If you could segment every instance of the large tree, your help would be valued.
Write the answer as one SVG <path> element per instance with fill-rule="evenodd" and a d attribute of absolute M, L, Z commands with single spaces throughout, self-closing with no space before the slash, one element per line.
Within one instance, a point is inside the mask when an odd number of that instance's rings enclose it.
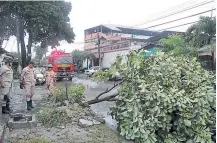
<path fill-rule="evenodd" d="M 187 31 L 186 30 L 187 36 L 186 35 L 187 42 L 191 42 L 194 46 L 198 46 L 201 47 L 207 44 L 209 45 L 211 43 L 211 39 L 216 35 L 216 18 L 210 17 L 201 16 L 198 22 L 189 27 Z"/>
<path fill-rule="evenodd" d="M 28 56 L 28 61 L 32 60 L 31 59 L 31 48 L 33 43 L 41 43 L 41 48 L 45 48 L 49 45 L 58 45 L 60 40 L 65 40 L 70 43 L 74 42 L 73 41 L 75 36 L 70 24 L 70 20 L 68 16 L 71 10 L 71 3 L 62 1 L 45 1 L 41 2 L 37 1 L 9 1 L 5 2 L 0 2 L 1 8 L 1 17 L 5 12 L 9 17 L 14 17 L 18 20 L 19 30 L 19 36 L 21 45 L 22 61 L 22 67 L 26 66 L 26 50 L 24 38 L 28 34 L 28 42 L 27 46 Z"/>

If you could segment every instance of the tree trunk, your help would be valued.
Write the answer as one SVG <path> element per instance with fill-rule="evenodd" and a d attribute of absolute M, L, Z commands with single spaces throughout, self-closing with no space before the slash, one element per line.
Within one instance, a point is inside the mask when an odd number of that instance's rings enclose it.
<path fill-rule="evenodd" d="M 87 69 L 89 69 L 88 61 L 89 59 L 87 57 Z"/>
<path fill-rule="evenodd" d="M 32 40 L 33 36 L 32 37 L 32 32 L 33 31 L 29 30 L 29 36 L 27 48 L 27 52 L 28 62 L 27 60 L 28 64 L 31 60 L 32 53 L 31 55 Z"/>
<path fill-rule="evenodd" d="M 19 19 L 18 18 L 19 22 L 20 38 L 21 48 L 22 62 L 22 69 L 26 67 L 26 51 L 24 37 L 24 22 L 22 18 L 20 17 L 18 17 Z"/>

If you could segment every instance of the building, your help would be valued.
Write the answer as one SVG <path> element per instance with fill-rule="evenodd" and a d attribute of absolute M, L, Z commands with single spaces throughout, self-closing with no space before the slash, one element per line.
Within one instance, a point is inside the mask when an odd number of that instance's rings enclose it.
<path fill-rule="evenodd" d="M 104 24 L 106 25 L 101 25 L 84 30 L 84 36 L 85 34 L 84 41 L 85 41 L 84 50 L 90 51 L 91 52 L 95 54 L 96 58 L 95 60 L 91 61 L 93 66 L 95 66 L 99 65 L 98 43 L 99 43 L 100 51 L 101 66 L 106 67 L 110 67 L 111 64 L 115 59 L 117 55 L 121 55 L 123 56 L 128 54 L 130 50 L 136 49 L 140 49 L 146 40 L 150 38 L 159 34 L 159 32 L 129 27 L 123 26 L 114 25 L 108 24 Z"/>
<path fill-rule="evenodd" d="M 167 38 L 169 35 L 174 34 L 185 34 L 181 32 L 171 31 L 163 31 L 163 32 L 156 34 L 158 35 L 153 36 L 148 39 L 146 39 L 144 43 L 139 50 L 145 49 L 146 50 L 152 52 L 157 51 L 154 49 L 159 48 L 160 48 L 160 45 L 157 43 L 163 38 Z"/>

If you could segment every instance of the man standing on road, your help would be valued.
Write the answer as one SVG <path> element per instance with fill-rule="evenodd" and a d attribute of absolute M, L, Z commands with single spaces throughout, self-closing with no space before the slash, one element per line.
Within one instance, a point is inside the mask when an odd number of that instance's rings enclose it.
<path fill-rule="evenodd" d="M 48 66 L 48 70 L 45 72 L 46 84 L 48 91 L 49 96 L 51 96 L 55 86 L 56 82 L 56 75 L 52 68 L 54 67 L 50 64 Z"/>
<path fill-rule="evenodd" d="M 9 114 L 10 112 L 10 104 L 9 106 L 10 100 L 10 96 L 12 88 L 13 80 L 13 71 L 11 67 L 12 61 L 13 59 L 11 57 L 7 56 L 8 57 L 4 57 L 4 59 L 5 65 L 2 66 L 0 71 L 0 75 L 1 95 L 0 94 L 1 98 L 2 114 Z"/>
<path fill-rule="evenodd" d="M 28 110 L 32 110 L 30 109 L 34 108 L 32 104 L 32 98 L 35 93 L 35 86 L 36 80 L 36 76 L 34 72 L 34 62 L 30 61 L 28 66 L 25 68 L 23 70 L 21 74 L 21 78 L 20 81 L 23 86 L 24 84 L 24 86 L 26 93 L 27 111 Z"/>

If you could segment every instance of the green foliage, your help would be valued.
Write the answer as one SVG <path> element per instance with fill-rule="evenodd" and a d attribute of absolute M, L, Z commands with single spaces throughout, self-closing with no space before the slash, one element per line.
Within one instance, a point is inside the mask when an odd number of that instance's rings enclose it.
<path fill-rule="evenodd" d="M 81 101 L 83 101 L 85 97 L 84 96 L 84 92 L 85 88 L 82 84 L 78 84 L 77 86 L 69 88 L 68 95 L 69 93 L 69 100 L 72 101 L 74 102 L 72 103 L 79 103 L 79 104 L 83 102 Z"/>
<path fill-rule="evenodd" d="M 215 80 L 214 74 L 204 70 L 195 58 L 187 58 L 183 56 L 175 57 L 160 53 L 156 56 L 150 59 L 144 56 L 144 52 L 142 51 L 138 53 L 133 52 L 129 55 L 127 64 L 123 62 L 121 57 L 118 57 L 116 61 L 113 65 L 113 68 L 121 74 L 124 82 L 119 91 L 118 101 L 116 101 L 116 106 L 113 111 L 118 124 L 118 130 L 122 136 L 124 136 L 128 139 L 132 139 L 139 143 L 146 143 L 164 142 L 168 143 L 191 142 L 190 141 L 211 143 L 211 127 L 207 126 L 209 124 L 213 125 L 211 118 L 216 118 L 211 113 L 211 107 L 215 108 L 215 90 L 212 85 Z"/>
<path fill-rule="evenodd" d="M 70 118 L 67 114 L 67 111 L 61 108 L 56 108 L 44 107 L 40 109 L 38 114 L 37 117 L 42 124 L 46 126 L 55 126 L 64 125 L 70 122 Z"/>
<path fill-rule="evenodd" d="M 65 40 L 70 43 L 73 42 L 74 36 L 75 36 L 71 27 L 70 26 L 69 22 L 70 20 L 68 16 L 71 10 L 71 4 L 70 2 L 58 1 L 46 1 L 42 2 L 32 1 L 21 1 L 23 2 L 17 1 L 10 1 L 6 2 L 1 2 L 1 8 L 4 9 L 0 12 L 4 13 L 2 12 L 8 13 L 8 16 L 19 16 L 23 18 L 25 24 L 24 27 L 25 28 L 27 33 L 29 34 L 31 33 L 33 37 L 33 43 L 37 42 L 41 42 L 45 43 L 49 45 L 55 44 L 56 45 L 61 40 Z"/>
<path fill-rule="evenodd" d="M 159 43 L 163 49 L 163 51 L 169 53 L 167 54 L 178 55 L 192 56 L 196 57 L 198 53 L 198 48 L 191 46 L 189 46 L 189 44 L 185 42 L 185 40 L 183 36 L 175 34 L 176 35 L 170 35 L 166 38 L 161 39 L 159 42 Z"/>
<path fill-rule="evenodd" d="M 105 70 L 107 71 L 98 70 L 100 71 L 96 71 L 92 76 L 92 79 L 95 80 L 100 81 L 104 81 L 108 80 L 109 77 L 112 77 L 112 73 L 111 70 Z"/>
<path fill-rule="evenodd" d="M 55 89 L 52 94 L 52 100 L 56 102 L 62 102 L 67 99 L 65 89 L 63 86 L 62 86 L 55 88 Z"/>
<path fill-rule="evenodd" d="M 175 35 L 170 35 L 166 38 L 161 39 L 159 42 L 162 47 L 163 45 L 163 49 L 165 53 L 166 52 L 172 51 L 176 49 L 180 49 L 185 46 L 185 42 L 184 39 L 181 35 L 173 34 Z"/>
<path fill-rule="evenodd" d="M 11 140 L 10 142 L 13 143 L 52 143 L 45 138 L 34 138 L 26 137 L 24 138 L 18 138 L 20 139 L 16 138 Z"/>
<path fill-rule="evenodd" d="M 79 84 L 75 86 L 69 86 L 68 89 L 68 98 L 71 103 L 79 103 L 79 104 L 83 101 L 84 97 L 84 91 L 85 89 L 83 85 L 81 84 Z M 56 102 L 64 102 L 62 101 L 67 100 L 66 92 L 66 88 L 64 86 L 61 86 L 57 87 L 53 93 L 52 100 L 54 100 Z"/>
<path fill-rule="evenodd" d="M 0 20 L 5 19 L 9 21 L 3 23 L 3 29 L 4 29 L 3 33 L 0 37 L 6 38 L 16 34 L 16 23 L 19 27 L 19 39 L 21 44 L 22 62 L 22 67 L 26 66 L 26 44 L 27 46 L 27 50 L 31 55 L 31 48 L 33 43 L 40 43 L 42 48 L 45 48 L 50 45 L 59 45 L 59 41 L 65 40 L 69 43 L 73 42 L 75 35 L 72 27 L 71 29 L 70 20 L 68 16 L 71 10 L 71 3 L 63 1 L 45 1 L 41 2 L 37 1 L 0 1 Z M 25 35 L 28 35 L 28 46 L 25 42 L 24 39 Z M 31 60 L 31 56 L 28 56 L 28 60 Z"/>
<path fill-rule="evenodd" d="M 212 18 L 213 17 L 201 16 L 198 22 L 197 23 L 192 25 L 187 29 L 186 34 L 187 32 L 186 38 L 187 42 L 191 43 L 193 46 L 197 46 L 201 47 L 205 45 L 205 44 L 209 44 L 211 43 L 211 39 L 215 36 L 216 32 L 216 17 Z"/>

